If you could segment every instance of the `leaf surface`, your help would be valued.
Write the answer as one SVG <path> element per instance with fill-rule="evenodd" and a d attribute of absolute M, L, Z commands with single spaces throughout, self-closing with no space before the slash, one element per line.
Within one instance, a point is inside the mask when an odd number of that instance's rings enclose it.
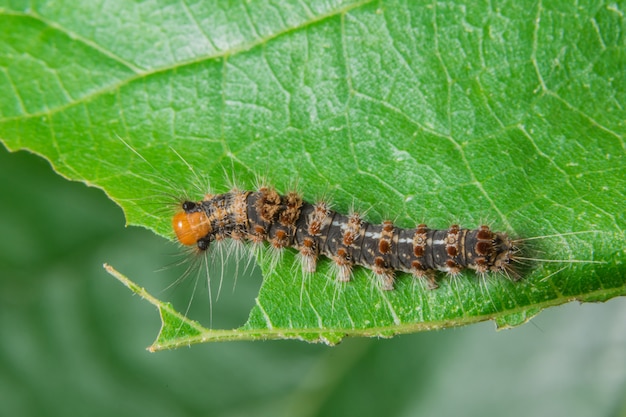
<path fill-rule="evenodd" d="M 439 290 L 429 291 L 402 274 L 394 291 L 380 292 L 366 270 L 358 269 L 351 283 L 339 287 L 330 277 L 328 261 L 306 282 L 294 266 L 294 253 L 288 250 L 277 267 L 261 256 L 264 282 L 247 324 L 225 336 L 192 324 L 165 326 L 158 343 L 167 347 L 214 339 L 293 337 L 336 344 L 345 335 L 388 335 L 493 320 L 502 328 L 522 324 L 544 308 L 573 300 L 602 301 L 626 293 L 624 216 L 626 107 L 626 51 L 624 9 L 619 3 L 589 2 L 573 6 L 552 0 L 526 7 L 509 0 L 486 4 L 406 2 L 255 2 L 225 7 L 221 2 L 182 3 L 164 0 L 154 4 L 106 0 L 98 3 L 62 1 L 0 2 L 0 137 L 9 150 L 26 149 L 46 157 L 61 175 L 102 188 L 124 210 L 129 224 L 141 225 L 171 239 L 171 203 L 180 195 L 201 199 L 206 181 L 219 193 L 229 189 L 227 178 L 233 175 L 241 188 L 253 188 L 258 174 L 283 192 L 298 185 L 308 201 L 329 197 L 337 211 L 361 209 L 376 223 L 388 217 L 404 228 L 423 222 L 442 229 L 454 222 L 472 228 L 484 222 L 519 237 L 559 235 L 534 241 L 542 259 L 592 261 L 603 263 L 536 262 L 518 284 L 495 276 L 483 282 L 469 272 L 457 280 L 443 279 Z"/>

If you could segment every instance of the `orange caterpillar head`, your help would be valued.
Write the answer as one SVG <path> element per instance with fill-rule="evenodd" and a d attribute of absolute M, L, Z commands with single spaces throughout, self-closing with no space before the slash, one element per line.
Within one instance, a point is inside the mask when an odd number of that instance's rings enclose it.
<path fill-rule="evenodd" d="M 206 214 L 203 210 L 197 211 L 199 206 L 195 203 L 186 201 L 182 205 L 183 210 L 176 213 L 172 220 L 172 225 L 177 238 L 180 243 L 187 246 L 196 245 L 202 250 L 207 249 L 209 244 L 204 239 L 212 230 L 211 224 Z"/>

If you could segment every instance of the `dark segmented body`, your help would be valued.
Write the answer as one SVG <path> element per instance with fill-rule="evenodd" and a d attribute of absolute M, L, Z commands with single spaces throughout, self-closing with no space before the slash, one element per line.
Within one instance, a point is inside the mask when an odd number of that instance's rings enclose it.
<path fill-rule="evenodd" d="M 211 242 L 228 238 L 259 243 L 267 241 L 275 248 L 293 247 L 299 251 L 304 272 L 314 272 L 319 254 L 334 260 L 337 280 L 350 281 L 353 266 L 358 265 L 371 269 L 379 279 L 383 289 L 393 289 L 395 271 L 403 271 L 428 280 L 432 288 L 437 286 L 433 271 L 440 270 L 456 276 L 462 269 L 472 269 L 481 274 L 493 271 L 500 272 L 507 270 L 513 255 L 517 249 L 505 233 L 493 232 L 486 225 L 476 229 L 463 229 L 454 224 L 447 230 L 428 229 L 423 223 L 412 229 L 397 228 L 388 220 L 379 225 L 366 222 L 356 213 L 345 215 L 332 211 L 325 202 L 313 204 L 303 201 L 300 195 L 294 192 L 282 195 L 270 188 L 262 188 L 258 191 L 234 191 L 216 195 L 208 195 L 200 202 L 183 202 L 183 211 L 174 216 L 174 228 L 182 244 L 195 244 L 201 250 L 209 249 Z"/>

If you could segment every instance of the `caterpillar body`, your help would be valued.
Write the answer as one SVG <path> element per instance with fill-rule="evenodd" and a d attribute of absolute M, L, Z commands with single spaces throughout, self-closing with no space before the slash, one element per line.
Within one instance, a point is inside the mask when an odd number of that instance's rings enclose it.
<path fill-rule="evenodd" d="M 350 281 L 355 265 L 371 269 L 383 290 L 393 290 L 397 271 L 405 272 L 426 281 L 431 288 L 437 288 L 436 270 L 455 276 L 465 269 L 470 269 L 481 275 L 489 273 L 500 273 L 515 279 L 520 277 L 510 268 L 519 250 L 516 242 L 505 233 L 492 231 L 485 224 L 476 229 L 462 228 L 455 224 L 446 229 L 430 229 L 423 223 L 414 228 L 398 228 L 390 220 L 376 225 L 365 221 L 359 213 L 343 214 L 333 211 L 326 202 L 311 203 L 304 201 L 298 192 L 290 192 L 284 195 L 269 187 L 262 187 L 257 191 L 234 190 L 221 194 L 209 194 L 201 201 L 183 201 L 172 221 L 177 240 L 185 246 L 196 246 L 200 252 L 208 250 L 213 242 L 228 239 L 258 243 L 267 242 L 276 249 L 291 247 L 298 250 L 303 272 L 314 273 L 320 254 L 333 260 L 336 279 L 341 282 Z"/>

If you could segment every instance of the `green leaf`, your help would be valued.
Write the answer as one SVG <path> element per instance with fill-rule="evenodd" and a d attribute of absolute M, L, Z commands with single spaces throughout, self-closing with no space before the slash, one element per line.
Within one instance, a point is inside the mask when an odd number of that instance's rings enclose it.
<path fill-rule="evenodd" d="M 283 192 L 297 184 L 307 200 L 330 197 L 336 210 L 363 209 L 374 223 L 388 217 L 404 228 L 423 221 L 442 229 L 454 221 L 471 228 L 484 222 L 519 237 L 552 236 L 534 241 L 539 258 L 565 262 L 535 262 L 518 284 L 497 276 L 481 281 L 470 272 L 455 280 L 443 278 L 440 289 L 431 292 L 402 274 L 394 291 L 380 292 L 364 269 L 357 270 L 352 282 L 340 286 L 330 277 L 328 261 L 306 282 L 294 266 L 294 252 L 287 251 L 278 266 L 261 256 L 264 282 L 248 321 L 241 329 L 221 331 L 205 329 L 159 304 L 165 326 L 156 343 L 167 347 L 207 340 L 293 337 L 336 344 L 345 335 L 382 336 L 494 320 L 500 328 L 522 324 L 544 308 L 573 300 L 600 301 L 626 294 L 625 254 L 626 130 L 626 42 L 623 4 L 605 2 L 577 3 L 545 1 L 528 8 L 511 1 L 483 4 L 415 2 L 280 2 L 272 5 L 256 2 L 225 7 L 219 2 L 186 4 L 165 0 L 157 4 L 118 1 L 90 2 L 0 2 L 0 138 L 10 150 L 27 149 L 46 157 L 60 175 L 102 188 L 124 210 L 129 224 L 141 225 L 171 239 L 171 205 L 180 194 L 200 199 L 205 179 L 218 192 L 226 191 L 231 175 L 241 188 L 252 188 L 259 174 Z"/>

